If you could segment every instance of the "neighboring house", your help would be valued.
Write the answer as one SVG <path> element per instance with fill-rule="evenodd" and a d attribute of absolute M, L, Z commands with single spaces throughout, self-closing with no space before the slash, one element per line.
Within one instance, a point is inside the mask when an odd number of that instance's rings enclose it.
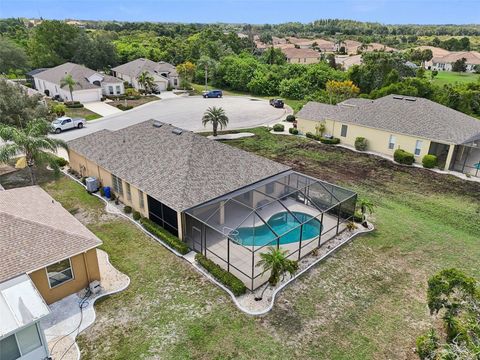
<path fill-rule="evenodd" d="M 243 280 L 251 289 L 256 288 L 267 280 L 258 268 L 251 268 L 254 258 L 256 263 L 260 251 L 267 249 L 251 243 L 252 237 L 248 238 L 248 227 L 265 226 L 256 216 L 263 216 L 266 220 L 275 215 L 279 216 L 279 221 L 286 221 L 291 210 L 312 211 L 315 225 L 299 251 L 299 233 L 290 233 L 296 239 L 289 239 L 293 256 L 302 257 L 320 245 L 318 229 L 322 229 L 322 239 L 328 239 L 344 229 L 346 219 L 353 216 L 356 198 L 356 194 L 345 189 L 339 190 L 332 196 L 334 185 L 322 186 L 320 181 L 294 172 L 287 166 L 188 131 L 184 131 L 158 121 L 151 120 L 115 131 L 102 130 L 69 142 L 69 165 L 83 176 L 92 176 L 98 178 L 103 186 L 109 186 L 122 202 L 185 241 L 192 250 L 202 253 Z M 304 192 L 320 198 L 313 208 L 308 207 L 312 200 L 307 200 L 308 196 L 296 190 L 308 187 L 312 189 Z M 280 233 L 264 233 L 261 241 L 277 242 Z M 345 200 L 349 205 L 342 205 L 342 212 L 322 214 Z M 201 217 L 215 222 L 202 225 Z M 284 201 L 283 206 L 274 199 L 279 195 Z M 242 230 L 234 230 L 245 220 Z M 259 252 L 251 253 L 252 247 L 258 247 Z M 309 220 L 303 214 L 300 221 Z M 258 207 L 257 215 L 253 214 L 253 209 Z M 326 225 L 320 227 L 321 221 Z"/>
<path fill-rule="evenodd" d="M 49 355 L 48 346 L 39 321 L 50 313 L 47 305 L 86 288 L 93 280 L 100 280 L 100 275 L 96 252 L 96 247 L 100 245 L 101 241 L 44 191 L 39 186 L 21 188 L 0 191 L 0 349 L 0 359 L 5 360 L 23 359 L 28 360 L 46 359 Z"/>
<path fill-rule="evenodd" d="M 357 54 L 364 52 L 382 51 L 387 52 L 394 52 L 398 50 L 388 46 L 378 43 L 372 43 L 366 44 L 353 40 L 346 40 L 338 42 L 334 45 L 334 50 L 339 53 L 341 49 L 344 48 L 346 53 L 350 55 Z"/>
<path fill-rule="evenodd" d="M 319 38 L 315 39 L 306 39 L 292 38 L 288 38 L 289 43 L 292 44 L 296 47 L 302 49 L 312 49 L 317 50 L 323 52 L 334 52 L 334 42 L 327 40 Z"/>
<path fill-rule="evenodd" d="M 288 63 L 305 64 L 311 64 L 320 62 L 321 56 L 319 52 L 312 49 L 285 48 L 283 48 L 282 51 L 284 54 Z"/>
<path fill-rule="evenodd" d="M 452 67 L 455 62 L 464 58 L 465 58 L 466 62 L 466 72 L 475 72 L 475 68 L 477 65 L 480 66 L 480 53 L 475 51 L 466 51 L 464 52 L 451 52 L 445 56 L 439 57 L 433 57 L 431 63 L 432 61 L 431 69 L 441 71 L 452 71 Z"/>
<path fill-rule="evenodd" d="M 432 58 L 440 58 L 450 54 L 450 51 L 447 50 L 442 48 L 431 46 L 419 46 L 414 49 L 423 50 L 427 50 L 427 49 L 432 51 Z M 431 69 L 432 65 L 433 65 L 432 60 L 430 60 L 425 62 L 424 67 L 427 69 Z"/>
<path fill-rule="evenodd" d="M 351 66 L 356 65 L 361 65 L 362 63 L 362 55 L 360 54 L 358 55 L 339 55 L 335 56 L 336 65 L 337 64 L 339 64 L 342 68 L 344 70 L 348 70 Z"/>
<path fill-rule="evenodd" d="M 103 95 L 119 95 L 124 94 L 124 85 L 122 80 L 117 78 L 94 71 L 82 65 L 67 62 L 61 65 L 41 71 L 34 70 L 28 74 L 33 78 L 35 89 L 51 97 L 58 95 L 63 99 L 70 101 L 89 102 L 100 101 Z M 61 87 L 61 82 L 67 75 L 71 75 L 73 79 L 77 82 L 73 89 L 73 98 L 72 100 L 68 86 Z"/>
<path fill-rule="evenodd" d="M 322 121 L 326 126 L 325 133 L 339 138 L 342 144 L 354 147 L 356 137 L 365 137 L 368 143 L 368 150 L 377 153 L 392 157 L 395 150 L 400 148 L 414 154 L 417 163 L 421 163 L 423 156 L 427 154 L 435 154 L 439 160 L 439 167 L 446 170 L 452 170 L 470 174 L 476 176 L 480 175 L 480 122 L 476 119 L 460 112 L 426 99 L 394 95 L 389 95 L 375 100 L 361 99 L 353 99 L 347 100 L 337 105 L 331 105 L 314 102 L 307 103 L 297 115 L 298 129 L 303 133 L 310 132 L 315 133 L 317 125 Z"/>
<path fill-rule="evenodd" d="M 151 60 L 143 58 L 139 58 L 119 66 L 112 68 L 113 75 L 127 82 L 137 90 L 141 89 L 141 86 L 138 82 L 138 78 L 145 70 L 152 76 L 158 90 L 163 91 L 167 90 L 169 88 L 179 88 L 180 84 L 180 77 L 176 70 L 175 66 L 169 63 L 161 61 L 162 62 L 155 62 Z"/>

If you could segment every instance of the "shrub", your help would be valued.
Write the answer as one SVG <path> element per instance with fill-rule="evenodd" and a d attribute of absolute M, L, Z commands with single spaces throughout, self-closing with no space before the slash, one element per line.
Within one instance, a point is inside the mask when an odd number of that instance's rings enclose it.
<path fill-rule="evenodd" d="M 104 197 L 105 196 L 105 192 L 104 187 L 100 187 L 99 192 L 100 192 L 100 196 Z"/>
<path fill-rule="evenodd" d="M 294 135 L 298 135 L 299 131 L 298 133 L 298 129 L 292 127 L 290 128 L 289 129 L 289 133 Z"/>
<path fill-rule="evenodd" d="M 129 105 L 119 104 L 118 103 L 117 108 L 123 111 L 129 110 L 133 108 L 133 106 Z"/>
<path fill-rule="evenodd" d="M 87 177 L 86 176 L 82 176 L 84 177 L 80 177 L 82 178 L 80 179 L 82 184 L 85 185 L 86 185 L 86 181 Z"/>
<path fill-rule="evenodd" d="M 273 127 L 273 131 L 276 132 L 283 132 L 284 130 L 284 125 L 282 124 L 275 124 Z"/>
<path fill-rule="evenodd" d="M 356 229 L 356 225 L 353 221 L 349 221 L 348 223 L 347 221 L 346 228 L 347 230 L 352 231 Z"/>
<path fill-rule="evenodd" d="M 135 221 L 137 221 L 141 219 L 141 214 L 137 211 L 133 211 L 133 212 L 132 216 Z"/>
<path fill-rule="evenodd" d="M 319 140 L 319 136 L 316 135 L 310 132 L 308 132 L 304 135 L 308 138 L 313 139 L 318 141 Z"/>
<path fill-rule="evenodd" d="M 145 218 L 141 218 L 140 222 L 145 229 L 152 234 L 162 240 L 171 247 L 173 248 L 183 255 L 188 254 L 189 250 L 188 246 L 177 237 L 172 234 L 149 219 Z"/>
<path fill-rule="evenodd" d="M 367 140 L 363 137 L 357 137 L 354 144 L 356 150 L 361 151 L 366 151 L 367 149 Z"/>
<path fill-rule="evenodd" d="M 116 196 L 115 193 L 111 192 L 110 195 L 110 199 L 111 201 L 115 201 L 116 200 Z"/>
<path fill-rule="evenodd" d="M 416 343 L 416 350 L 418 355 L 420 359 L 424 360 L 429 359 L 435 359 L 437 350 L 439 345 L 439 340 L 435 333 L 435 332 L 432 328 L 428 333 L 417 338 Z"/>
<path fill-rule="evenodd" d="M 67 106 L 64 104 L 60 103 L 56 103 L 51 106 L 51 111 L 58 116 L 64 116 L 67 109 Z"/>
<path fill-rule="evenodd" d="M 85 106 L 78 101 L 69 101 L 64 103 L 65 104 L 67 108 L 82 108 Z"/>
<path fill-rule="evenodd" d="M 61 157 L 56 157 L 55 159 L 55 163 L 60 167 L 64 167 L 64 166 L 68 165 L 68 161 L 65 159 Z"/>
<path fill-rule="evenodd" d="M 296 118 L 294 115 L 290 114 L 288 116 L 287 114 L 286 121 L 289 122 L 293 122 L 297 119 Z"/>
<path fill-rule="evenodd" d="M 423 167 L 428 168 L 433 168 L 437 166 L 438 162 L 437 156 L 428 154 L 422 158 L 422 163 Z"/>
<path fill-rule="evenodd" d="M 131 214 L 132 212 L 132 207 L 130 206 L 124 206 L 123 210 L 125 214 Z"/>
<path fill-rule="evenodd" d="M 353 221 L 358 222 L 359 222 L 359 223 L 363 221 L 363 216 L 361 212 L 357 211 L 355 213 L 354 212 Z"/>
<path fill-rule="evenodd" d="M 246 293 L 246 287 L 244 283 L 232 274 L 228 272 L 212 261 L 201 254 L 197 253 L 195 257 L 196 261 L 216 279 L 228 288 L 233 292 L 235 296 L 239 296 Z"/>
<path fill-rule="evenodd" d="M 394 158 L 395 162 L 402 164 L 408 165 L 412 165 L 414 162 L 414 154 L 408 152 L 401 149 L 397 149 L 394 153 Z"/>
<path fill-rule="evenodd" d="M 140 94 L 136 89 L 132 88 L 127 88 L 125 91 L 125 95 L 128 97 L 140 97 Z"/>
<path fill-rule="evenodd" d="M 338 144 L 340 143 L 340 139 L 338 138 L 326 138 L 322 137 L 321 139 L 320 137 L 320 141 L 324 144 Z"/>

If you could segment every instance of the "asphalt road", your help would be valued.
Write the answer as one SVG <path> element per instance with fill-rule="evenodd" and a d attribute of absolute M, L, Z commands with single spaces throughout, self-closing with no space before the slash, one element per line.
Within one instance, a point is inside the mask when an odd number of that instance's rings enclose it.
<path fill-rule="evenodd" d="M 228 129 L 238 129 L 276 123 L 292 110 L 288 109 L 276 109 L 269 105 L 268 101 L 238 96 L 229 96 L 218 99 L 205 99 L 199 96 L 192 97 L 180 97 L 152 102 L 122 113 L 107 116 L 97 120 L 88 122 L 86 127 L 82 129 L 73 129 L 54 136 L 67 141 L 104 129 L 116 130 L 151 119 L 156 119 L 190 131 L 210 131 L 211 127 L 204 128 L 201 122 L 204 111 L 211 106 L 219 106 L 224 108 L 229 120 Z"/>

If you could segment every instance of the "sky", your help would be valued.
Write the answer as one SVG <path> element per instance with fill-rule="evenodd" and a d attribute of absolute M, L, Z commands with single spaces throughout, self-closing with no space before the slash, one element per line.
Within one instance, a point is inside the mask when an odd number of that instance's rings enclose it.
<path fill-rule="evenodd" d="M 28 17 L 52 19 L 67 19 L 136 21 L 213 23 L 218 22 L 262 24 L 271 24 L 295 21 L 306 23 L 317 19 L 336 18 L 378 22 L 386 24 L 480 24 L 480 0 L 221 0 L 51 0 L 0 0 L 0 18 L 13 17 Z"/>

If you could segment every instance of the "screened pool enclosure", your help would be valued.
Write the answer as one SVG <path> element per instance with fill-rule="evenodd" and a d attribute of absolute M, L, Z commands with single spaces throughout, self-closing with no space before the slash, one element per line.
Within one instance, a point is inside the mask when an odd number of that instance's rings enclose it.
<path fill-rule="evenodd" d="M 346 223 L 354 216 L 357 194 L 349 190 L 291 171 L 276 176 L 185 211 L 185 220 L 184 237 L 190 248 L 203 254 L 242 280 L 250 290 L 254 290 L 267 281 L 269 274 L 262 274 L 262 268 L 256 266 L 262 252 L 266 252 L 270 246 L 279 247 L 288 251 L 288 257 L 292 259 L 300 259 L 327 242 L 345 229 Z"/>

